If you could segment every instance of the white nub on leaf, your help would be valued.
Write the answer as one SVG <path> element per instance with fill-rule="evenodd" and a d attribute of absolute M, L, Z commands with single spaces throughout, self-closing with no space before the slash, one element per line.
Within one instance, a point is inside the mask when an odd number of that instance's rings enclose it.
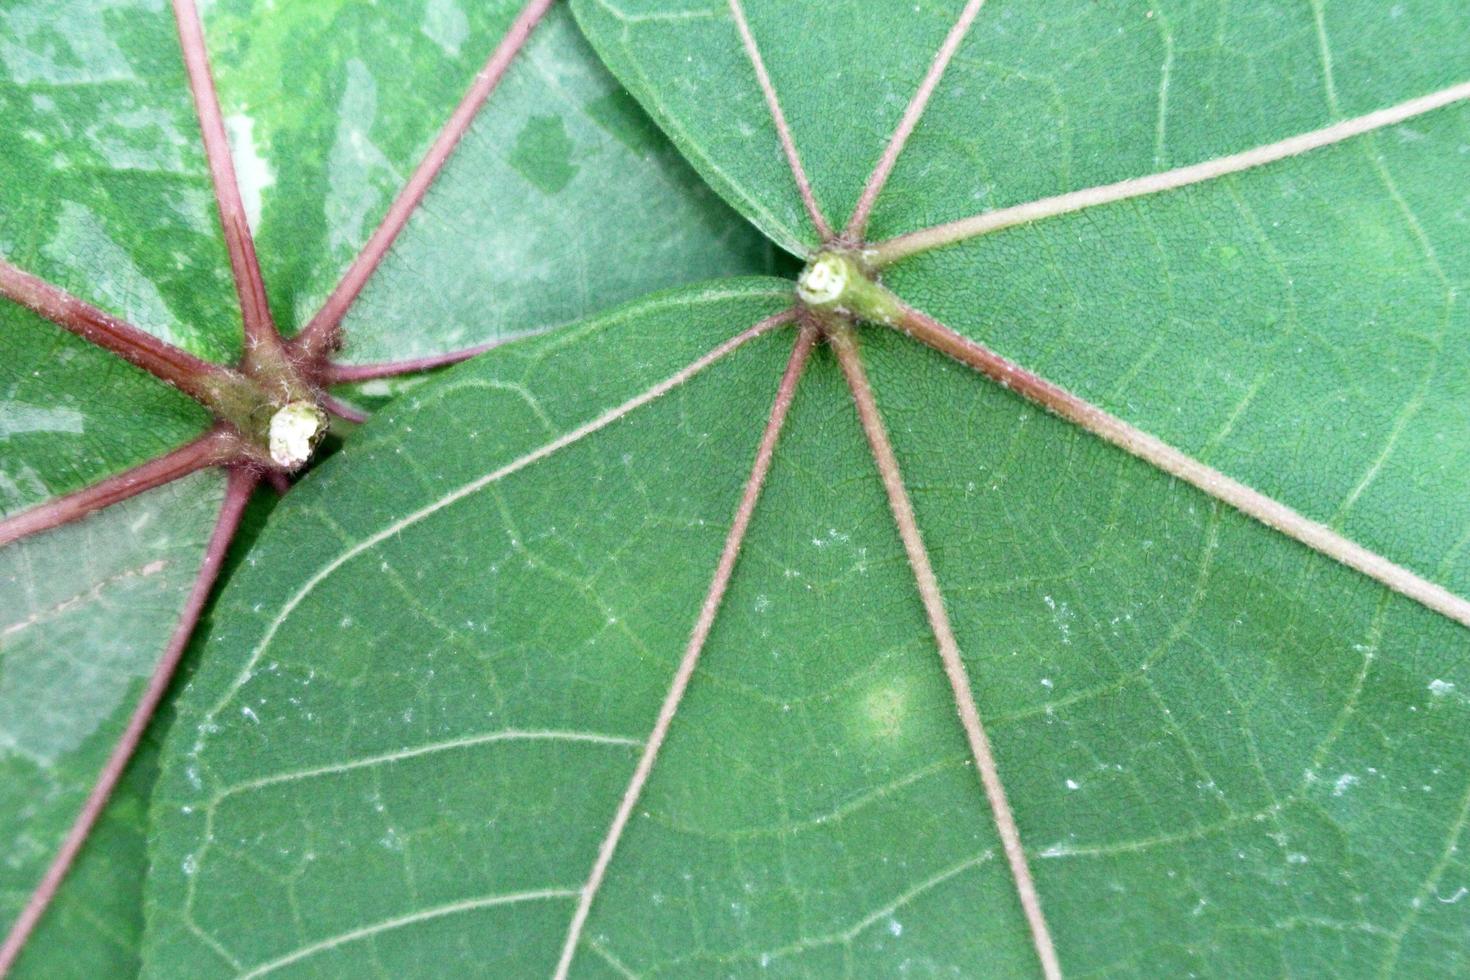
<path fill-rule="evenodd" d="M 848 266 L 840 257 L 833 255 L 826 255 L 813 262 L 802 274 L 797 285 L 798 296 L 806 303 L 814 305 L 831 304 L 844 294 L 848 281 Z"/>
<path fill-rule="evenodd" d="M 269 449 L 272 460 L 282 467 L 294 469 L 305 463 L 310 457 L 317 440 L 326 428 L 328 420 L 324 412 L 312 402 L 294 401 L 277 410 L 271 419 L 268 431 Z"/>

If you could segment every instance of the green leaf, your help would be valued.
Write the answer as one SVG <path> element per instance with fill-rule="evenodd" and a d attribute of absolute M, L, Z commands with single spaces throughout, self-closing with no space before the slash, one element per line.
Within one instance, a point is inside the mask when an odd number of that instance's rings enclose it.
<path fill-rule="evenodd" d="M 172 22 L 151 3 L 10 3 L 0 14 L 0 178 L 0 256 L 199 356 L 224 362 L 240 354 L 240 322 Z M 118 737 L 189 592 L 221 499 L 223 480 L 208 473 L 125 502 L 88 520 L 9 545 L 0 552 L 0 830 L 7 858 L 0 865 L 0 922 L 7 931 L 55 852 Z M 0 515 L 9 516 L 138 465 L 201 434 L 209 416 L 186 396 L 12 304 L 0 303 Z M 36 952 L 17 966 L 20 976 L 105 975 L 136 967 L 144 796 L 112 810 L 44 928 Z"/>
<path fill-rule="evenodd" d="M 1470 591 L 1470 386 L 1470 310 L 1459 295 L 1469 281 L 1470 113 L 1462 105 L 1272 166 L 1184 189 L 1011 229 L 905 260 L 887 270 L 886 281 L 900 296 L 960 331 L 1195 456 L 1461 594 Z M 939 85 L 872 214 L 873 241 L 978 213 L 1240 152 L 1464 82 L 1470 18 L 1459 4 L 1425 0 L 1410 4 L 1204 4 L 1182 13 L 1161 5 L 985 5 Z M 814 244 L 726 3 L 577 0 L 575 7 L 605 59 L 718 189 L 777 240 Z M 820 202 L 834 223 L 842 223 L 961 4 L 923 5 L 915 12 L 855 0 L 815 8 L 789 3 L 752 4 L 748 17 Z"/>
<path fill-rule="evenodd" d="M 346 320 L 346 361 L 364 364 L 431 355 L 547 329 L 674 282 L 771 268 L 770 249 L 704 186 L 594 57 L 564 9 L 557 7 L 536 28 Z M 470 4 L 433 0 L 379 7 L 344 0 L 296 6 L 278 15 L 266 0 L 234 0 L 211 7 L 208 23 L 239 169 L 258 200 L 260 249 L 275 308 L 286 324 L 303 324 L 316 312 L 373 230 L 522 3 L 517 0 Z"/>
<path fill-rule="evenodd" d="M 566 438 L 784 303 L 779 290 L 758 283 L 665 295 L 549 339 L 519 343 L 482 357 L 396 403 L 285 503 L 223 598 L 203 667 L 183 699 L 156 802 L 146 961 L 150 975 L 548 972 L 707 586 L 791 338 L 787 331 L 751 342 L 668 393 L 575 440 Z M 865 353 L 907 474 L 1064 960 L 1076 972 L 1355 973 L 1395 955 L 1407 972 L 1465 966 L 1454 894 L 1467 869 L 1451 849 L 1465 815 L 1467 647 L 1463 628 L 1270 531 L 886 331 L 864 337 Z M 738 567 L 701 664 L 587 923 L 576 972 L 892 972 L 1027 973 L 1033 954 L 898 537 L 835 365 L 819 350 L 801 386 Z"/>
<path fill-rule="evenodd" d="M 347 359 L 357 363 L 436 354 L 555 326 L 650 288 L 708 276 L 771 269 L 774 251 L 699 181 L 589 52 L 564 10 L 546 20 L 473 124 L 346 321 Z M 173 17 L 156 0 L 110 0 L 104 3 L 9 3 L 0 17 L 0 258 L 203 358 L 232 363 L 241 356 L 241 322 Z M 516 15 L 519 3 L 472 4 L 430 0 L 404 4 L 223 2 L 209 5 L 207 29 L 237 171 L 277 319 L 288 332 L 311 316 L 356 255 Z M 0 773 L 0 934 L 7 932 L 93 783 L 179 615 L 219 506 L 222 480 L 209 474 L 141 497 L 75 524 L 9 545 L 0 554 Z M 0 302 L 0 518 L 37 507 L 155 458 L 202 434 L 212 420 L 194 401 L 21 308 Z M 122 971 L 136 951 L 137 910 L 142 874 L 138 822 L 151 778 L 143 767 L 87 851 L 21 969 L 42 974 Z M 614 246 L 642 251 L 657 263 L 626 263 L 603 258 Z"/>
<path fill-rule="evenodd" d="M 199 356 L 232 361 L 240 352 L 240 322 L 172 21 L 150 3 L 127 1 L 58 4 L 38 0 L 6 4 L 0 15 L 0 153 L 0 257 Z M 8 302 L 0 305 L 0 514 L 13 512 L 119 472 L 184 442 L 202 431 L 207 418 L 193 402 Z"/>
<path fill-rule="evenodd" d="M 888 329 L 863 326 L 856 341 L 902 473 L 883 484 L 853 406 L 830 347 L 818 348 L 802 378 L 748 531 L 735 516 L 793 331 L 763 334 L 685 378 L 699 358 L 784 303 L 773 286 L 715 284 L 643 301 L 550 338 L 512 344 L 408 392 L 278 513 L 249 567 L 228 588 L 205 667 L 182 701 L 155 804 L 144 972 L 216 975 L 481 972 L 542 976 L 568 961 L 574 974 L 1030 974 L 1053 948 L 1068 974 L 1451 975 L 1470 969 L 1463 837 L 1470 818 L 1470 637 L 1463 626 L 1262 524 L 1209 496 Z M 937 246 L 882 270 L 893 293 L 1146 431 L 1463 597 L 1470 573 L 1464 325 L 1463 96 L 1449 107 L 1254 169 Z M 872 211 L 871 243 L 975 214 L 1245 151 L 1457 85 L 1470 23 L 1453 5 L 1196 5 L 1187 10 L 1052 4 L 1023 10 L 992 0 L 961 44 Z M 712 186 L 784 248 L 805 254 L 819 244 L 729 5 L 715 0 L 573 0 L 594 47 Z M 745 14 L 821 209 L 840 230 L 962 5 L 767 3 Z M 988 800 L 975 771 L 990 765 L 954 712 L 983 718 L 1008 804 Z M 964 672 L 941 664 L 951 624 Z M 722 597 L 726 532 L 736 561 Z"/>
<path fill-rule="evenodd" d="M 0 838 L 7 842 L 0 878 L 0 921 L 13 922 L 55 853 L 121 733 L 189 594 L 222 501 L 224 479 L 216 473 L 200 473 L 115 505 L 88 518 L 6 546 L 0 558 L 0 774 Z M 137 882 L 140 847 L 124 842 L 116 852 L 131 866 L 125 880 Z M 98 930 L 108 943 L 133 923 L 126 920 Z M 73 938 L 81 957 L 90 956 L 96 945 L 81 934 Z M 101 851 L 104 866 L 113 858 Z"/>

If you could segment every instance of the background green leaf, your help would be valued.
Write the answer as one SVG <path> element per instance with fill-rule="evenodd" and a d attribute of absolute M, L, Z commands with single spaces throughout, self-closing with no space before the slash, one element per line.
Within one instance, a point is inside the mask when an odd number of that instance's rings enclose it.
<path fill-rule="evenodd" d="M 206 471 L 137 496 L 82 520 L 12 544 L 0 552 L 0 716 L 0 838 L 7 842 L 0 874 L 0 922 L 14 921 L 73 821 L 125 724 L 171 633 L 194 580 L 222 500 L 224 477 Z M 105 904 L 84 920 L 96 933 L 73 935 L 73 963 L 86 960 L 103 940 L 102 956 L 132 920 L 116 918 Z M 100 867 L 81 876 L 104 875 L 115 861 L 131 865 L 125 880 L 137 881 L 141 848 L 115 819 L 109 833 L 119 841 L 117 850 L 98 851 Z M 140 800 L 130 801 L 136 819 Z"/>
<path fill-rule="evenodd" d="M 565 322 L 648 288 L 710 275 L 770 269 L 773 249 L 700 183 L 594 59 L 563 10 L 556 9 L 514 65 L 347 322 L 351 358 L 372 361 L 436 353 Z M 0 15 L 0 257 L 200 356 L 228 363 L 240 356 L 240 320 L 173 20 L 166 6 L 151 0 L 110 0 L 104 3 L 10 3 Z M 408 3 L 209 4 L 206 28 L 243 195 L 278 320 L 288 332 L 313 313 L 379 220 L 521 4 Z M 175 622 L 220 500 L 220 480 L 204 476 L 6 548 L 0 560 L 0 825 L 8 856 L 0 868 L 0 932 L 8 928 L 69 824 Z M 0 316 L 0 516 L 35 506 L 174 449 L 206 429 L 209 416 L 185 395 L 7 302 Z M 137 769 L 39 934 L 21 970 L 35 976 L 122 971 L 135 950 L 142 873 L 141 822 L 151 771 Z M 640 264 L 602 260 L 614 242 L 658 261 Z M 33 751 L 41 742 L 66 745 L 49 754 Z"/>
<path fill-rule="evenodd" d="M 345 322 L 347 362 L 367 363 L 435 354 L 557 326 L 656 288 L 703 277 L 770 269 L 769 247 L 706 188 L 596 60 L 564 8 L 554 6 L 521 51 Z M 286 324 L 301 324 L 314 314 L 362 246 L 523 3 L 471 3 L 431 0 L 380 7 L 346 0 L 294 5 L 278 16 L 264 0 L 235 0 L 212 7 L 207 20 L 227 113 L 235 134 L 249 133 L 248 148 L 237 138 L 235 153 L 260 202 L 260 245 L 275 308 Z"/>

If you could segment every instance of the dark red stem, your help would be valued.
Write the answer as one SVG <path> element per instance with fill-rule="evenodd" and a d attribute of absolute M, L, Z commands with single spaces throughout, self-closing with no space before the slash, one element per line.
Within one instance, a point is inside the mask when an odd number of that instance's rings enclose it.
<path fill-rule="evenodd" d="M 84 488 L 41 504 L 0 521 L 0 547 L 28 535 L 50 529 L 83 517 L 95 511 L 205 468 L 238 458 L 241 454 L 240 438 L 227 427 L 219 426 L 197 439 L 153 460 Z"/>
<path fill-rule="evenodd" d="M 201 359 L 93 306 L 49 283 L 0 260 L 0 295 L 32 311 L 90 342 L 117 355 L 188 394 L 208 407 L 216 406 L 222 388 L 240 388 L 249 384 L 242 376 L 228 368 Z"/>
<path fill-rule="evenodd" d="M 193 0 L 172 0 L 187 75 L 198 118 L 242 315 L 246 345 L 245 358 L 247 366 L 257 357 L 271 358 L 273 364 L 282 363 L 284 346 L 270 313 L 262 275 L 238 186 L 229 144 L 211 71 L 201 23 Z"/>
<path fill-rule="evenodd" d="M 500 81 L 511 62 L 551 4 L 551 0 L 530 0 L 522 10 L 441 131 L 424 158 L 390 207 L 386 215 L 321 309 L 294 340 L 294 346 L 310 360 L 322 358 L 339 344 L 338 328 L 343 318 L 389 250 L 488 97 Z"/>
<path fill-rule="evenodd" d="M 259 477 L 247 468 L 232 469 L 225 498 L 191 592 L 168 644 L 125 728 L 55 857 L 0 948 L 0 976 L 4 976 L 13 965 L 25 943 L 57 891 L 122 776 L 169 685 L 211 591 L 246 506 Z"/>
<path fill-rule="evenodd" d="M 350 422 L 361 424 L 368 420 L 369 415 L 330 395 L 321 395 L 320 400 L 321 407 L 331 414 Z"/>

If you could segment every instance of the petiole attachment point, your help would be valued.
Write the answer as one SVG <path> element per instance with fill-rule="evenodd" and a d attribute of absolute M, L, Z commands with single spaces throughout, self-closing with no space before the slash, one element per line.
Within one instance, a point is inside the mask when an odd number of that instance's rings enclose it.
<path fill-rule="evenodd" d="M 278 409 L 271 418 L 268 430 L 269 451 L 272 459 L 277 465 L 289 470 L 293 470 L 303 465 L 310 457 L 318 440 L 326 430 L 328 423 L 327 415 L 314 403 L 307 401 L 293 401 Z"/>
<path fill-rule="evenodd" d="M 796 292 L 801 302 L 814 312 L 844 314 L 860 320 L 890 325 L 896 322 L 901 307 L 895 297 L 868 272 L 855 253 L 837 250 L 820 252 L 803 271 L 797 283 Z"/>

